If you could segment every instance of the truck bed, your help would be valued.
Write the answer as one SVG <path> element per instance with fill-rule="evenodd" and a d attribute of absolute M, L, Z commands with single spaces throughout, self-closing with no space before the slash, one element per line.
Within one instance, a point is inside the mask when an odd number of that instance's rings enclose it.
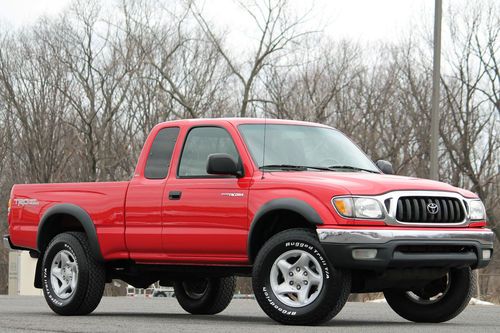
<path fill-rule="evenodd" d="M 124 259 L 129 257 L 125 246 L 124 231 L 125 227 L 124 212 L 124 204 L 129 182 L 96 182 L 94 183 L 66 183 L 44 184 L 27 184 L 15 185 L 12 190 L 14 199 L 11 203 L 11 212 L 9 222 L 9 230 L 13 243 L 20 247 L 31 249 L 37 249 L 37 231 L 41 220 L 45 212 L 53 206 L 60 203 L 71 204 L 84 208 L 94 222 L 99 242 L 107 243 L 105 247 L 101 245 L 103 258 L 112 259 Z"/>

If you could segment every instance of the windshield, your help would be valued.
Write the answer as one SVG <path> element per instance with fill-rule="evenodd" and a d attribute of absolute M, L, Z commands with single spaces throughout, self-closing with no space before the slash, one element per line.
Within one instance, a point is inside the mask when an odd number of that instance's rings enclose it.
<path fill-rule="evenodd" d="M 264 124 L 245 124 L 238 127 L 249 149 L 253 159 L 260 168 L 272 168 L 298 170 L 305 170 L 310 169 L 340 171 L 357 171 L 380 172 L 373 163 L 358 147 L 339 131 L 329 128 L 299 125 L 267 124 L 265 136 L 266 138 L 265 155 L 264 157 Z"/>

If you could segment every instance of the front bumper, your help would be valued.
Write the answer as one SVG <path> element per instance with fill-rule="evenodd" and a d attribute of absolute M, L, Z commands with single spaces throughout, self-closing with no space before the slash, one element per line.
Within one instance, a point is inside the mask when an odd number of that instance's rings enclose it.
<path fill-rule="evenodd" d="M 494 234 L 490 229 L 460 230 L 370 229 L 318 229 L 317 232 L 321 243 L 328 257 L 336 267 L 353 269 L 372 270 L 383 270 L 389 268 L 442 267 L 452 267 L 469 266 L 473 268 L 481 268 L 487 266 L 493 252 Z M 376 255 L 372 258 L 359 259 L 354 257 L 353 250 L 365 250 L 367 249 L 376 250 Z"/>

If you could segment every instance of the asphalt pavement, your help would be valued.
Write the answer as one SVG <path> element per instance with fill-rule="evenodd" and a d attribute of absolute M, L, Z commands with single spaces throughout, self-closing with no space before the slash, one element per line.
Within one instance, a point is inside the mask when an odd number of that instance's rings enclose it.
<path fill-rule="evenodd" d="M 241 333 L 274 332 L 374 332 L 435 332 L 500 332 L 500 306 L 471 305 L 460 315 L 450 322 L 439 324 L 415 324 L 398 317 L 387 304 L 361 303 L 348 303 L 338 316 L 331 321 L 321 326 L 311 327 L 293 327 L 280 325 L 268 318 L 259 307 L 255 300 L 234 300 L 226 310 L 220 314 L 212 316 L 195 316 L 185 313 L 177 303 L 176 298 L 105 297 L 92 315 L 77 317 L 62 317 L 51 312 L 42 297 L 16 297 L 0 296 L 0 332 L 112 332 L 195 332 L 200 333 L 223 332 Z"/>

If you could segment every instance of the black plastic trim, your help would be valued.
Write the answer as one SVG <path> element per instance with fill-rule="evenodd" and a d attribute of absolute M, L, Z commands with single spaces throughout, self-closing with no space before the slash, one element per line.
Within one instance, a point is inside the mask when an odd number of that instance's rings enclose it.
<path fill-rule="evenodd" d="M 104 261 L 100 248 L 94 223 L 89 215 L 85 210 L 78 206 L 73 204 L 59 204 L 52 207 L 47 210 L 40 221 L 38 228 L 37 239 L 37 248 L 40 253 L 48 244 L 48 240 L 44 237 L 46 229 L 50 227 L 50 218 L 58 214 L 64 214 L 71 215 L 80 222 L 88 238 L 91 252 L 96 260 L 100 262 Z"/>
<path fill-rule="evenodd" d="M 441 267 L 446 268 L 465 266 L 469 266 L 474 269 L 486 267 L 491 259 L 482 259 L 482 249 L 489 249 L 494 250 L 492 246 L 484 245 L 476 241 L 445 241 L 441 240 L 435 241 L 396 240 L 381 244 L 368 244 L 364 243 L 352 244 L 321 243 L 324 249 L 333 266 L 343 268 L 365 270 L 381 271 L 391 268 Z M 473 251 L 459 252 L 423 252 L 409 253 L 398 251 L 398 248 L 403 246 L 432 246 L 441 247 L 443 246 L 466 247 L 474 250 Z M 377 256 L 373 259 L 360 260 L 352 258 L 352 251 L 355 249 L 377 249 Z"/>
<path fill-rule="evenodd" d="M 34 287 L 38 289 L 42 289 L 43 285 L 42 284 L 42 271 L 43 257 L 40 256 L 37 260 L 37 262 L 35 272 L 34 283 Z"/>
<path fill-rule="evenodd" d="M 259 223 L 258 221 L 266 214 L 272 211 L 279 210 L 285 210 L 292 211 L 304 217 L 307 221 L 313 225 L 322 225 L 323 221 L 317 211 L 306 202 L 293 198 L 281 198 L 272 200 L 263 205 L 255 215 L 251 224 L 248 237 L 247 251 L 250 262 L 255 258 L 256 254 L 252 248 L 254 242 L 253 238 L 256 227 Z"/>

